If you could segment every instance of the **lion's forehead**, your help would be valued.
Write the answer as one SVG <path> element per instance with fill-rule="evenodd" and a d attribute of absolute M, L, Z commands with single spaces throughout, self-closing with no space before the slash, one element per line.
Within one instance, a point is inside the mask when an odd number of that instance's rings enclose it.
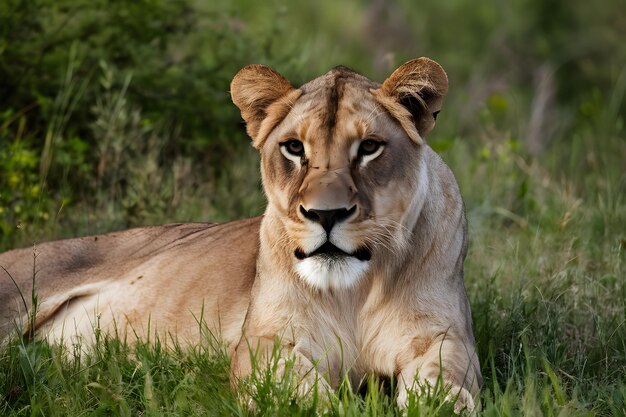
<path fill-rule="evenodd" d="M 386 125 L 390 122 L 388 117 L 377 102 L 370 90 L 381 86 L 344 67 L 339 67 L 301 87 L 303 93 L 295 104 L 286 121 L 286 126 L 298 139 L 314 142 L 345 146 L 368 135 L 375 134 L 381 129 L 381 124 Z"/>
<path fill-rule="evenodd" d="M 355 72 L 347 67 L 339 66 L 332 69 L 325 74 L 310 81 L 300 87 L 304 95 L 324 90 L 328 91 L 339 90 L 347 85 L 357 87 L 366 90 L 380 87 L 379 83 L 370 80 L 364 76 Z"/>
<path fill-rule="evenodd" d="M 295 166 L 293 162 L 287 160 L 277 149 L 279 144 L 295 138 L 305 143 L 307 167 L 331 170 L 352 166 L 357 157 L 359 145 L 363 139 L 375 138 L 385 141 L 387 157 L 375 162 L 376 167 L 377 181 L 381 181 L 380 177 L 384 176 L 385 181 L 394 179 L 402 173 L 397 169 L 412 153 L 412 143 L 401 127 L 377 100 L 372 91 L 380 85 L 342 66 L 302 86 L 302 92 L 285 117 L 271 134 L 265 148 L 265 177 L 270 178 L 281 178 L 286 182 L 290 179 L 293 184 L 305 177 L 294 174 Z M 306 169 L 301 171 L 305 176 Z"/>
<path fill-rule="evenodd" d="M 324 115 L 320 118 L 326 125 L 333 126 L 342 120 L 337 117 L 337 112 L 341 112 L 343 116 L 360 113 L 371 109 L 377 106 L 375 99 L 370 90 L 377 87 L 375 83 L 368 84 L 360 82 L 352 78 L 333 78 L 331 82 L 324 83 L 313 89 L 302 87 L 303 93 L 295 105 L 301 107 L 302 111 Z"/>

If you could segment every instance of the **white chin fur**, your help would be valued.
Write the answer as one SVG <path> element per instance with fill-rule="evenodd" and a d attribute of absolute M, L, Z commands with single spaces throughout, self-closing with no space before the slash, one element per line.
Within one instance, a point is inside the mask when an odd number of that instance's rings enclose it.
<path fill-rule="evenodd" d="M 343 289 L 351 287 L 364 275 L 367 270 L 369 265 L 369 261 L 362 261 L 354 257 L 334 258 L 327 258 L 320 256 L 314 256 L 301 260 L 296 263 L 296 271 L 301 278 L 310 285 L 321 290 L 334 289 Z"/>

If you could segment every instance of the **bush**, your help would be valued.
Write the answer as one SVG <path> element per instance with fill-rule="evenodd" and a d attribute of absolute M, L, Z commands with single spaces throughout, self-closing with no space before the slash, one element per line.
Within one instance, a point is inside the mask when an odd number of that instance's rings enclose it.
<path fill-rule="evenodd" d="M 0 222 L 1 226 L 0 247 L 11 246 L 19 241 L 17 225 L 29 226 L 30 237 L 40 235 L 43 224 L 35 220 L 51 218 L 51 214 L 81 205 L 108 214 L 109 227 L 125 227 L 172 214 L 180 200 L 180 182 L 193 189 L 203 189 L 220 179 L 223 164 L 249 144 L 237 110 L 229 101 L 228 86 L 233 74 L 246 63 L 270 59 L 263 45 L 274 35 L 254 36 L 240 27 L 226 9 L 208 12 L 199 12 L 192 1 L 138 1 L 10 0 L 0 5 L 0 95 L 3 99 L 0 130 L 0 155 L 2 165 Z M 87 226 L 96 219 L 83 220 L 88 231 L 100 230 L 99 226 Z M 56 231 L 63 236 L 77 231 Z"/>

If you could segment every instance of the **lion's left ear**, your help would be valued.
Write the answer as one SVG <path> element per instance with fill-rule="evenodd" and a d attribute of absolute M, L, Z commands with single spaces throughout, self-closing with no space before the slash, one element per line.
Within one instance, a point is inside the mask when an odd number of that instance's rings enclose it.
<path fill-rule="evenodd" d="M 263 122 L 268 119 L 277 119 L 267 121 L 266 124 L 272 128 L 279 119 L 284 116 L 285 109 L 299 96 L 299 90 L 295 89 L 287 79 L 270 67 L 255 64 L 246 66 L 237 73 L 231 83 L 230 89 L 232 100 L 236 106 L 240 109 L 242 117 L 245 121 L 248 134 L 253 140 L 254 147 L 260 148 L 269 128 L 261 129 Z"/>
<path fill-rule="evenodd" d="M 448 86 L 448 79 L 446 73 L 440 65 L 431 59 L 423 57 L 409 61 L 398 68 L 383 84 L 381 88 L 373 92 L 378 100 L 400 123 L 412 140 L 419 144 L 423 143 L 423 138 L 431 131 L 435 124 L 435 120 L 442 106 L 443 98 L 447 92 Z"/>

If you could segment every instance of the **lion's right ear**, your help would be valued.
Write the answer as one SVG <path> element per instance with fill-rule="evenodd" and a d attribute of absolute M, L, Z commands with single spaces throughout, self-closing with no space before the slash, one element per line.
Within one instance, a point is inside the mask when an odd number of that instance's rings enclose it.
<path fill-rule="evenodd" d="M 396 118 L 413 141 L 419 144 L 423 144 L 423 138 L 431 131 L 435 124 L 435 120 L 442 106 L 443 99 L 448 89 L 448 78 L 442 67 L 434 61 L 424 56 L 407 62 L 401 66 L 385 81 L 380 89 L 373 91 L 379 102 Z"/>
<path fill-rule="evenodd" d="M 254 146 L 259 149 L 268 133 L 286 115 L 285 108 L 289 108 L 297 98 L 300 90 L 296 90 L 287 79 L 270 67 L 255 64 L 246 66 L 237 73 L 231 83 L 230 90 L 233 103 L 240 109 L 242 117 L 245 121 L 248 135 L 253 139 Z M 261 126 L 267 119 L 266 126 Z"/>

